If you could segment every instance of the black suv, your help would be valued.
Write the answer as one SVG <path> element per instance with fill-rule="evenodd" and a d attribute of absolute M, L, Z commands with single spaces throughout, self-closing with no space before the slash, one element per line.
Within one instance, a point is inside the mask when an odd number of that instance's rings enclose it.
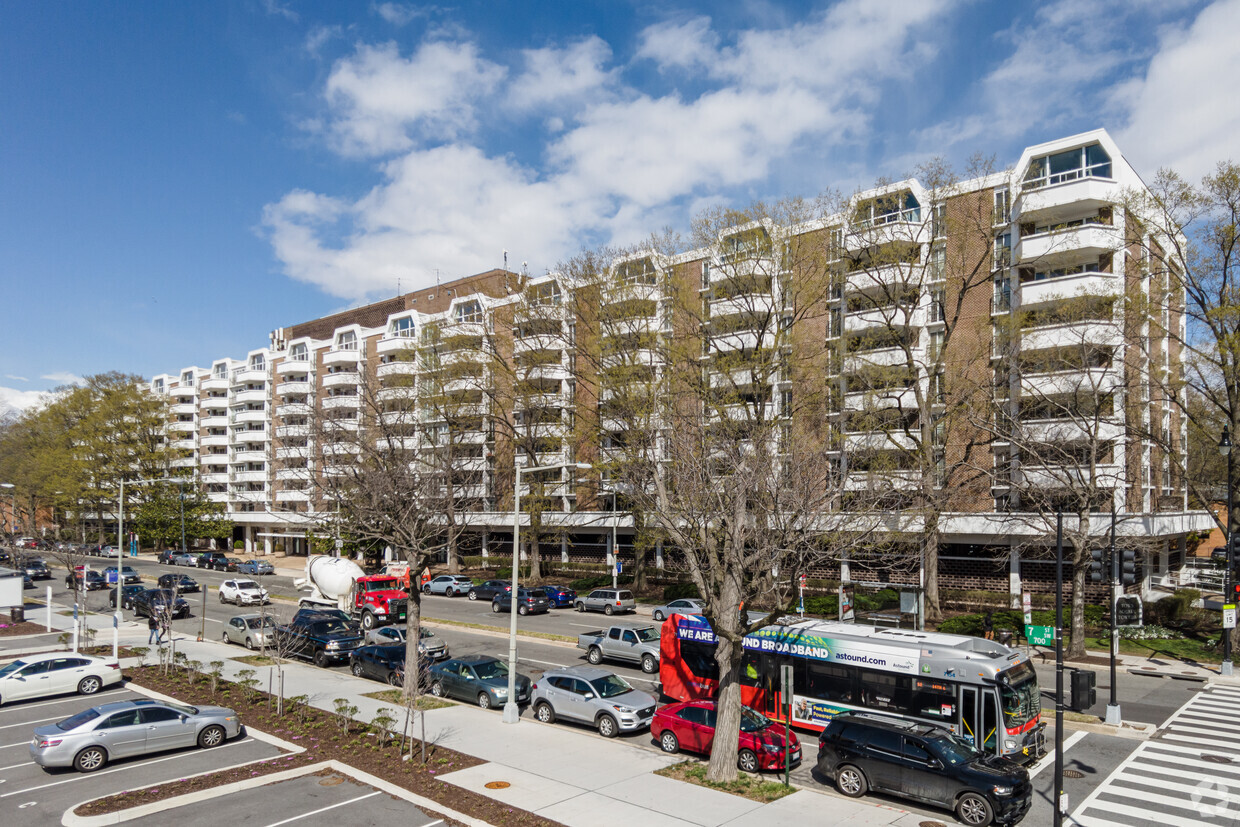
<path fill-rule="evenodd" d="M 817 769 L 822 776 L 834 779 L 841 793 L 858 798 L 870 790 L 887 793 L 954 810 L 960 821 L 972 827 L 994 824 L 1011 825 L 1020 821 L 1031 808 L 1031 786 L 1027 770 L 1011 760 L 979 752 L 942 727 L 868 713 L 848 712 L 835 716 L 820 736 Z"/>
<path fill-rule="evenodd" d="M 323 667 L 335 662 L 349 659 L 352 651 L 362 646 L 364 642 L 363 636 L 346 621 L 321 615 L 302 615 L 300 620 L 294 620 L 291 624 L 277 626 L 274 630 L 274 639 L 276 647 L 285 654 L 311 659 L 318 666 Z"/>

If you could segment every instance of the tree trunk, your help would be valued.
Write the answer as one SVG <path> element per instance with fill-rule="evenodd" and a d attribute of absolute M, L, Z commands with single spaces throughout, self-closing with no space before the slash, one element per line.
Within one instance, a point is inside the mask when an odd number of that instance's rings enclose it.
<path fill-rule="evenodd" d="M 448 567 L 449 574 L 459 574 L 461 570 L 461 561 L 459 553 L 458 532 L 450 525 L 449 529 L 447 549 Z"/>
<path fill-rule="evenodd" d="M 936 624 L 943 619 L 940 601 L 938 572 L 940 535 L 937 513 L 929 517 L 922 538 L 922 563 L 925 569 L 925 621 Z"/>
<path fill-rule="evenodd" d="M 540 585 L 542 580 L 540 551 L 541 527 L 540 523 L 536 524 L 532 521 L 530 529 L 528 558 L 529 562 L 529 573 L 525 580 L 526 584 L 530 586 Z M 514 559 L 514 565 L 519 565 L 519 552 Z"/>
<path fill-rule="evenodd" d="M 411 590 L 407 606 L 405 654 L 405 677 L 402 688 L 404 704 L 409 713 L 406 718 L 407 722 L 412 721 L 412 713 L 416 708 L 417 698 L 420 690 L 419 681 L 421 666 L 418 646 L 420 639 L 421 590 L 416 587 L 416 580 L 411 578 L 411 585 L 415 586 Z M 410 571 L 413 571 L 414 561 L 409 559 Z M 408 733 L 412 739 L 412 732 Z"/>
<path fill-rule="evenodd" d="M 741 705 L 741 687 L 739 681 L 743 648 L 739 641 L 734 643 L 719 635 L 715 657 L 719 668 L 719 689 L 716 699 L 716 720 L 715 733 L 707 773 L 707 780 L 715 782 L 729 782 L 738 779 L 738 750 Z M 722 625 L 727 622 L 722 619 L 717 620 Z M 734 620 L 726 625 L 736 625 Z"/>
<path fill-rule="evenodd" d="M 1086 651 L 1084 615 L 1086 580 L 1088 568 L 1089 554 L 1086 549 L 1073 547 L 1072 558 L 1068 563 L 1071 576 L 1072 589 L 1069 646 L 1064 656 L 1074 658 L 1085 656 Z"/>
<path fill-rule="evenodd" d="M 634 553 L 633 590 L 636 595 L 646 591 L 647 584 L 645 568 L 649 551 L 647 538 L 639 531 L 640 514 L 636 510 L 632 514 L 634 527 L 633 542 Z"/>

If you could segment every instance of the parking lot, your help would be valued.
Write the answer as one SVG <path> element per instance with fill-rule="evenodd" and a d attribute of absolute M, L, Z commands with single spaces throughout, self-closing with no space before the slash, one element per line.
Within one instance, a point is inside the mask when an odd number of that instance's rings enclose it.
<path fill-rule="evenodd" d="M 0 706 L 0 811 L 6 812 L 5 825 L 46 825 L 60 822 L 64 811 L 84 802 L 130 789 L 182 779 L 188 776 L 222 769 L 281 754 L 276 747 L 246 735 L 209 750 L 193 749 L 166 752 L 109 763 L 100 771 L 83 774 L 70 769 L 44 770 L 31 760 L 28 750 L 34 728 L 53 723 L 96 705 L 145 697 L 120 687 L 103 691 L 89 698 L 74 696 Z"/>

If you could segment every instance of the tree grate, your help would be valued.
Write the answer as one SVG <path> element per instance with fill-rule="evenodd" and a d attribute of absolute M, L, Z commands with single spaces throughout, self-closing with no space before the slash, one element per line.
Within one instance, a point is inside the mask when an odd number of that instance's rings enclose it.
<path fill-rule="evenodd" d="M 488 782 L 484 785 L 487 789 L 504 789 L 509 787 L 511 783 L 504 781 L 494 781 Z"/>
<path fill-rule="evenodd" d="M 1085 777 L 1081 771 L 1069 769 L 1065 769 L 1063 772 L 1063 777 L 1071 779 L 1079 779 Z"/>

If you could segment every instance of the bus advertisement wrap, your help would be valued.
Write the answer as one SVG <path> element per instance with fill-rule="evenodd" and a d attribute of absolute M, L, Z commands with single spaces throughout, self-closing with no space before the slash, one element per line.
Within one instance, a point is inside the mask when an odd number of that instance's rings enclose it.
<path fill-rule="evenodd" d="M 751 633 L 744 638 L 743 644 L 746 649 L 760 652 L 871 668 L 905 674 L 917 674 L 919 662 L 907 652 L 896 648 L 873 643 L 849 645 L 828 637 L 782 627 L 767 627 Z"/>
<path fill-rule="evenodd" d="M 716 638 L 708 622 L 702 616 L 690 616 L 676 615 L 676 634 L 679 639 L 710 644 L 716 643 Z"/>
<path fill-rule="evenodd" d="M 792 710 L 792 722 L 794 726 L 799 724 L 821 728 L 825 727 L 835 715 L 854 708 L 794 694 Z"/>

